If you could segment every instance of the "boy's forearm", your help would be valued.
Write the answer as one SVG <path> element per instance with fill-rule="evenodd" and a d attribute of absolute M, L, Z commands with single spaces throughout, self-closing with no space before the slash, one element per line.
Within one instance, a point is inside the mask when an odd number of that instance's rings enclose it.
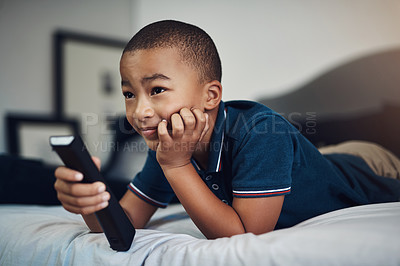
<path fill-rule="evenodd" d="M 245 232 L 245 230 L 239 216 L 232 207 L 224 203 L 213 194 L 206 185 L 197 173 L 193 166 L 190 164 L 182 167 L 164 170 L 165 175 L 178 198 L 193 221 L 206 237 L 210 239 L 222 237 L 227 237 Z"/>

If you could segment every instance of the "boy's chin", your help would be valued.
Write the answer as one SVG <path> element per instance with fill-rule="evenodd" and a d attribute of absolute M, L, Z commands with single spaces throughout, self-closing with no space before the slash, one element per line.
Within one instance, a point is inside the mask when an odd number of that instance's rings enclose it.
<path fill-rule="evenodd" d="M 146 145 L 147 143 L 148 148 L 154 151 L 156 151 L 158 146 L 158 142 L 159 144 L 158 140 L 152 140 L 154 141 L 146 140 L 145 139 Z"/>

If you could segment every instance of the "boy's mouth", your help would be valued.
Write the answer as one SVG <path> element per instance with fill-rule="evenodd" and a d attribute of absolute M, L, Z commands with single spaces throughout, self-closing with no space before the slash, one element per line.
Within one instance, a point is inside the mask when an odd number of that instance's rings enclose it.
<path fill-rule="evenodd" d="M 147 127 L 143 128 L 139 128 L 140 131 L 142 136 L 147 138 L 152 136 L 157 133 L 157 127 Z"/>

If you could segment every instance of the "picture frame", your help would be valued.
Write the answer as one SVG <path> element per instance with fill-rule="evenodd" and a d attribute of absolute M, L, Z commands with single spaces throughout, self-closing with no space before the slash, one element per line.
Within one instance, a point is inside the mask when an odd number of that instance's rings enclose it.
<path fill-rule="evenodd" d="M 125 111 L 124 99 L 121 90 L 119 70 L 119 61 L 127 41 L 61 30 L 54 32 L 54 75 L 55 79 L 54 108 L 56 117 L 60 119 L 76 119 L 80 126 L 82 138 L 92 155 L 99 157 L 103 162 L 108 160 L 110 153 L 114 148 L 113 135 L 112 126 Z"/>
<path fill-rule="evenodd" d="M 7 149 L 9 154 L 31 159 L 39 159 L 49 164 L 56 165 L 62 164 L 61 160 L 58 157 L 52 150 L 49 141 L 49 137 L 55 135 L 72 135 L 77 134 L 80 130 L 78 121 L 75 120 L 61 119 L 54 117 L 36 115 L 14 114 L 10 113 L 6 115 L 7 137 Z"/>

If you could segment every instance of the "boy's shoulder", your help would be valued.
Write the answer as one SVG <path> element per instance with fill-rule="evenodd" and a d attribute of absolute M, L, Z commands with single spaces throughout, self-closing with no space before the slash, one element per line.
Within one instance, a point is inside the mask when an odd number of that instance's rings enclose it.
<path fill-rule="evenodd" d="M 227 108 L 241 112 L 246 111 L 261 111 L 275 113 L 273 110 L 262 104 L 254 101 L 244 100 L 231 100 L 233 101 L 228 101 L 224 102 L 224 106 Z"/>
<path fill-rule="evenodd" d="M 283 118 L 280 114 L 266 106 L 260 103 L 254 101 L 244 100 L 235 100 L 231 101 L 227 101 L 223 103 L 226 110 L 230 113 L 231 117 L 237 117 L 239 118 L 246 117 L 247 120 L 256 119 L 262 117 L 271 116 L 275 116 Z"/>
<path fill-rule="evenodd" d="M 253 138 L 263 138 L 276 136 L 278 134 L 272 134 L 275 132 L 279 132 L 281 137 L 283 137 L 282 132 L 298 133 L 298 131 L 280 114 L 266 106 L 258 102 L 242 100 L 231 101 L 223 102 L 220 108 L 220 113 L 221 115 L 224 108 L 226 117 L 224 125 L 225 131 L 225 136 L 229 139 L 238 141 L 240 144 L 244 139 Z"/>
<path fill-rule="evenodd" d="M 231 134 L 231 135 L 235 135 L 248 132 L 253 128 L 258 126 L 265 127 L 270 127 L 273 125 L 271 123 L 278 125 L 285 125 L 288 123 L 286 119 L 282 117 L 279 113 L 258 102 L 242 100 L 236 100 L 234 101 L 228 101 L 223 103 L 226 111 L 226 127 Z M 265 125 L 265 123 L 271 124 L 269 125 Z"/>

